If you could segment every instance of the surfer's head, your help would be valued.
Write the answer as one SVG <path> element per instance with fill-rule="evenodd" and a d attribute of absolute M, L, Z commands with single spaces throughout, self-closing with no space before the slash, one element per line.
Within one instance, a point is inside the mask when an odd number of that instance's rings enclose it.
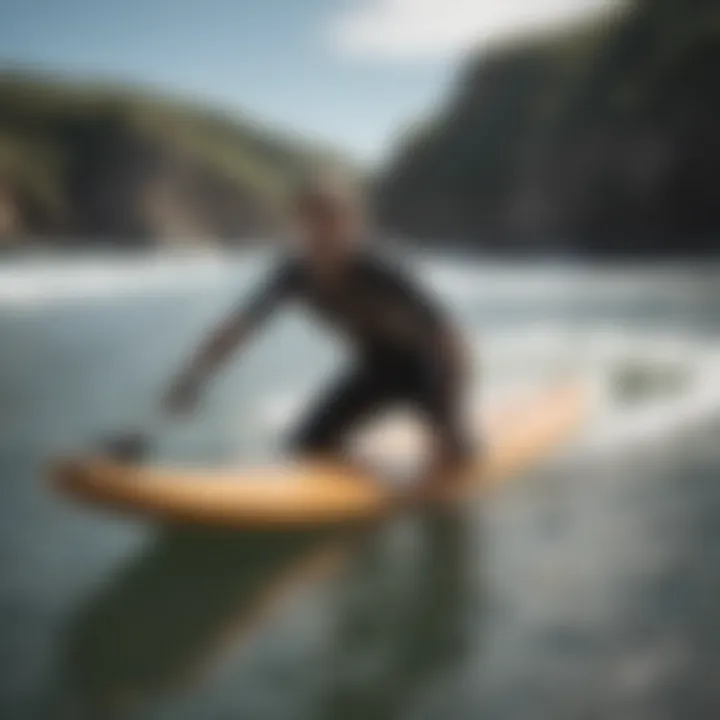
<path fill-rule="evenodd" d="M 332 262 L 347 256 L 359 245 L 365 230 L 365 215 L 362 194 L 357 185 L 344 175 L 324 173 L 313 176 L 302 183 L 296 190 L 294 198 L 294 209 L 301 250 L 313 260 L 321 262 Z"/>

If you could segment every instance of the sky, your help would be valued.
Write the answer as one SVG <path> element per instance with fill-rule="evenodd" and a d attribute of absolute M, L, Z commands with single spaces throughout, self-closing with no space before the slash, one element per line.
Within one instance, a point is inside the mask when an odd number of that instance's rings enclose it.
<path fill-rule="evenodd" d="M 104 78 L 146 85 L 209 102 L 329 144 L 369 163 L 380 159 L 404 127 L 433 110 L 449 90 L 455 69 L 467 52 L 508 37 L 556 26 L 589 12 L 605 9 L 616 0 L 0 0 L 0 67 L 28 67 L 72 77 Z"/>

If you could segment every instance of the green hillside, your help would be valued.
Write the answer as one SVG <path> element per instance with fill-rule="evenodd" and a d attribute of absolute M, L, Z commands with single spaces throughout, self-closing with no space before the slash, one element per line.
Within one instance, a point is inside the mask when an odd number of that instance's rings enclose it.
<path fill-rule="evenodd" d="M 207 238 L 238 240 L 276 231 L 287 189 L 299 174 L 328 155 L 316 148 L 268 131 L 253 123 L 215 113 L 189 103 L 161 97 L 149 91 L 65 82 L 16 74 L 0 74 L 0 239 L 23 243 L 39 237 L 62 243 L 154 244 L 172 238 L 175 243 Z"/>
<path fill-rule="evenodd" d="M 720 4 L 715 0 L 635 0 L 619 11 L 551 37 L 528 40 L 472 58 L 445 108 L 400 147 L 380 178 L 378 195 L 382 219 L 396 231 L 433 242 L 440 238 L 499 251 L 511 250 L 610 253 L 703 252 L 720 248 L 720 208 L 715 191 L 720 162 L 720 82 Z"/>

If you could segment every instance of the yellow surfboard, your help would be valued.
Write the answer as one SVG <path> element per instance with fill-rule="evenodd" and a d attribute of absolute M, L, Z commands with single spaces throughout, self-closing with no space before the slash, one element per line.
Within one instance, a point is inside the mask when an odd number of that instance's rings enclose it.
<path fill-rule="evenodd" d="M 243 528 L 278 529 L 313 527 L 373 519 L 391 510 L 396 504 L 391 489 L 359 470 L 335 464 L 303 462 L 268 467 L 207 470 L 166 469 L 125 464 L 103 458 L 80 457 L 58 461 L 52 468 L 52 479 L 62 492 L 78 500 L 162 522 Z M 587 416 L 590 408 L 589 393 L 583 384 L 568 383 L 534 392 L 527 397 L 489 410 L 481 418 L 483 454 L 468 474 L 472 481 L 467 489 L 483 490 L 531 466 L 569 439 Z"/>

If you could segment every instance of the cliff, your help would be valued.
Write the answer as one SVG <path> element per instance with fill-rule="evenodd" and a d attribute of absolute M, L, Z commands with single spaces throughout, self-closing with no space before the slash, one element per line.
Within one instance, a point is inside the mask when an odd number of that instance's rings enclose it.
<path fill-rule="evenodd" d="M 113 87 L 63 82 L 17 74 L 0 74 L 0 243 L 21 245 L 36 241 L 63 244 L 151 245 L 212 240 L 238 242 L 277 231 L 285 191 L 298 174 L 324 153 L 287 138 L 270 134 L 249 121 L 233 120 L 185 102 L 167 99 L 148 92 Z"/>
<path fill-rule="evenodd" d="M 529 40 L 478 57 L 469 62 L 447 107 L 407 139 L 378 179 L 379 215 L 392 230 L 431 242 L 439 238 L 501 252 L 544 252 L 610 254 L 689 254 L 715 252 L 720 246 L 720 210 L 716 180 L 720 166 L 720 6 L 716 0 L 636 0 L 617 13 L 554 37 Z"/>

